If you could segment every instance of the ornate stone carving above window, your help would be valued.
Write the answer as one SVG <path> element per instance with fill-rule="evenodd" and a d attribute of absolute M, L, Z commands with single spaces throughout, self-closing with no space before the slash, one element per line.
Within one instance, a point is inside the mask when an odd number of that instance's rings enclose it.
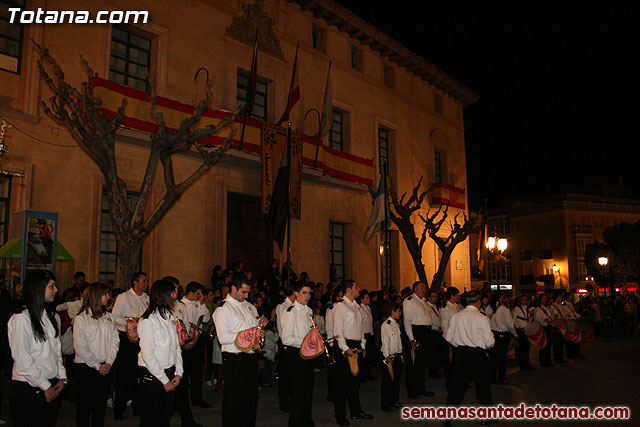
<path fill-rule="evenodd" d="M 252 3 L 242 4 L 242 15 L 235 18 L 226 30 L 227 34 L 236 39 L 253 46 L 256 29 L 258 33 L 258 48 L 265 52 L 279 58 L 284 59 L 284 55 L 280 43 L 273 30 L 274 20 L 264 11 L 264 0 L 256 0 Z"/>

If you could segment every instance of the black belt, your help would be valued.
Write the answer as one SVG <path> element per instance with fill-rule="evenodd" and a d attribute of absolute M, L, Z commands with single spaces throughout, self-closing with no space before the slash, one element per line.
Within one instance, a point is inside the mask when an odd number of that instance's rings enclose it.
<path fill-rule="evenodd" d="M 512 336 L 513 335 L 509 332 L 492 331 L 494 334 L 495 335 L 500 338 L 507 338 Z"/>
<path fill-rule="evenodd" d="M 356 349 L 360 349 L 361 347 L 361 341 L 357 340 L 352 340 L 346 339 L 346 343 L 349 348 Z"/>
<path fill-rule="evenodd" d="M 231 357 L 255 357 L 258 355 L 255 353 L 248 353 L 242 352 L 238 353 L 226 352 L 222 352 L 222 354 Z"/>
<path fill-rule="evenodd" d="M 138 366 L 138 374 L 140 381 L 144 382 L 159 381 L 146 367 Z M 169 378 L 170 382 L 175 375 L 175 369 L 176 371 L 175 365 L 164 370 L 165 375 Z"/>

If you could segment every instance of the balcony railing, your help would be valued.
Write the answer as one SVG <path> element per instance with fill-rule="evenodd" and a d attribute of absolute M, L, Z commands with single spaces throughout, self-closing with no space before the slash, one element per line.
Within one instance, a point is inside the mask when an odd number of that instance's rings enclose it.
<path fill-rule="evenodd" d="M 575 234 L 592 234 L 592 226 L 590 225 L 584 225 L 576 224 L 571 227 L 571 232 Z"/>

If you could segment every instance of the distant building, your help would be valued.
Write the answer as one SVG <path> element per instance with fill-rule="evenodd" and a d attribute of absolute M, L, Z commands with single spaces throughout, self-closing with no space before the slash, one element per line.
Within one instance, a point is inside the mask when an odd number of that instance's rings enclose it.
<path fill-rule="evenodd" d="M 111 228 L 102 174 L 64 128 L 50 120 L 38 105 L 38 99 L 51 97 L 37 70 L 38 55 L 31 40 L 49 48 L 66 73 L 67 80 L 79 89 L 86 78 L 79 59 L 81 54 L 101 77 L 120 84 L 119 89 L 100 89 L 112 99 L 120 99 L 126 90 L 148 91 L 146 68 L 157 83 L 158 95 L 190 106 L 203 96 L 202 75 L 194 82 L 196 71 L 205 66 L 214 80 L 212 109 L 229 111 L 246 100 L 254 34 L 259 33 L 258 81 L 254 112 L 254 143 L 262 122 L 276 123 L 285 108 L 296 46 L 299 42 L 299 72 L 301 100 L 290 115 L 295 127 L 308 136 L 317 132 L 317 115 L 304 112 L 322 107 L 328 65 L 332 60 L 333 113 L 331 130 L 324 142 L 328 156 L 326 169 L 313 168 L 314 153 L 304 150 L 301 220 L 292 220 L 292 251 L 295 271 L 307 271 L 314 280 L 328 282 L 330 265 L 336 265 L 337 278 L 354 277 L 363 288 L 376 289 L 391 283 L 397 288 L 410 285 L 416 278 L 413 262 L 397 229 L 365 244 L 364 235 L 373 203 L 365 184 L 376 186 L 384 164 L 400 193 L 411 190 L 422 175 L 425 184 L 441 183 L 456 190 L 458 209 L 466 212 L 466 169 L 463 108 L 477 100 L 477 95 L 435 66 L 331 0 L 294 1 L 272 0 L 180 0 L 169 2 L 136 1 L 135 10 L 149 10 L 149 24 L 93 24 L 79 25 L 9 24 L 6 16 L 0 30 L 0 84 L 0 113 L 15 125 L 5 140 L 11 151 L 3 160 L 2 168 L 26 174 L 26 179 L 1 178 L 0 238 L 6 242 L 11 212 L 28 209 L 59 212 L 59 239 L 75 258 L 75 268 L 85 271 L 89 280 L 112 280 L 116 269 L 115 240 Z M 197 280 L 207 284 L 213 266 L 242 261 L 259 279 L 273 258 L 286 259 L 272 242 L 266 217 L 260 210 L 260 153 L 249 142 L 244 150 L 230 149 L 220 164 L 194 184 L 147 238 L 140 259 L 140 268 L 156 279 L 170 273 L 184 281 Z M 132 201 L 136 199 L 148 155 L 146 134 L 134 129 L 121 130 L 117 154 L 120 176 L 126 181 Z M 469 246 L 465 241 L 455 249 L 445 281 L 461 288 L 470 285 Z M 72 3 L 75 10 L 89 10 L 93 17 L 100 10 L 133 8 L 132 3 L 82 0 Z M 429 278 L 435 273 L 439 258 L 438 249 L 429 239 L 422 255 Z M 178 176 L 198 166 L 196 157 L 180 154 L 174 161 Z M 126 115 L 149 115 L 146 106 L 130 102 Z M 33 11 L 44 2 L 15 1 Z M 150 198 L 149 209 L 162 193 L 157 188 Z M 427 202 L 420 213 L 427 214 Z"/>
<path fill-rule="evenodd" d="M 602 233 L 607 227 L 623 222 L 633 223 L 640 220 L 640 201 L 625 195 L 621 196 L 610 193 L 604 196 L 570 193 L 566 193 L 517 201 L 503 208 L 490 210 L 488 220 L 488 234 L 508 238 L 509 247 L 506 253 L 506 261 L 489 258 L 487 276 L 490 283 L 495 284 L 499 282 L 512 284 L 514 294 L 524 293 L 532 294 L 542 290 L 563 289 L 572 292 L 577 292 L 591 282 L 597 288 L 587 273 L 584 256 L 586 246 L 596 240 L 602 241 Z"/>

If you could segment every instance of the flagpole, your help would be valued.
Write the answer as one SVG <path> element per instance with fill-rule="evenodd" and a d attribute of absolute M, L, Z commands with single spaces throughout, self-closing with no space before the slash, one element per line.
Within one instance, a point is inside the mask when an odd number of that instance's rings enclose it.
<path fill-rule="evenodd" d="M 385 213 L 384 226 L 384 230 L 382 234 L 385 253 L 387 249 L 387 244 L 386 237 L 388 222 L 388 218 L 386 206 L 388 202 L 387 189 L 387 162 L 385 159 L 383 162 L 384 193 L 385 207 L 384 211 Z M 389 301 L 390 289 L 390 280 L 386 287 L 387 301 Z M 381 261 L 384 262 L 384 259 Z M 384 258 L 384 252 L 383 255 Z"/>
<path fill-rule="evenodd" d="M 291 272 L 290 261 L 290 247 L 291 225 L 291 216 L 290 212 L 291 206 L 290 196 L 291 196 L 290 188 L 291 176 L 291 172 L 289 172 L 289 178 L 287 184 L 287 228 L 287 289 L 289 290 L 293 288 L 290 282 L 291 277 L 290 270 Z M 291 157 L 291 122 L 288 122 L 287 141 L 286 150 L 287 148 L 287 154 L 289 169 L 291 171 L 292 160 Z"/>
<path fill-rule="evenodd" d="M 322 131 L 323 119 L 322 115 L 325 110 L 325 105 L 323 105 L 323 111 L 320 115 L 318 134 L 318 138 L 321 144 L 322 142 Z M 319 148 L 320 144 L 316 144 L 316 150 L 314 160 L 313 168 L 316 169 L 317 167 L 317 163 L 319 152 Z M 332 62 L 331 60 L 329 63 L 327 78 L 327 82 L 325 86 L 325 98 L 328 87 L 328 84 Z M 326 118 L 325 116 L 325 120 L 332 120 L 332 118 Z"/>
<path fill-rule="evenodd" d="M 249 89 L 247 93 L 247 97 L 245 105 L 243 117 L 243 121 L 241 133 L 241 137 L 239 146 L 239 150 L 242 151 L 243 148 L 247 117 L 251 112 L 253 108 L 253 103 L 255 96 L 255 85 L 253 84 L 254 74 L 258 71 L 254 69 L 257 65 L 257 55 L 258 33 L 257 28 L 254 43 L 254 48 L 252 56 L 252 61 L 250 73 Z M 253 92 L 252 89 L 252 84 L 253 86 Z"/>

